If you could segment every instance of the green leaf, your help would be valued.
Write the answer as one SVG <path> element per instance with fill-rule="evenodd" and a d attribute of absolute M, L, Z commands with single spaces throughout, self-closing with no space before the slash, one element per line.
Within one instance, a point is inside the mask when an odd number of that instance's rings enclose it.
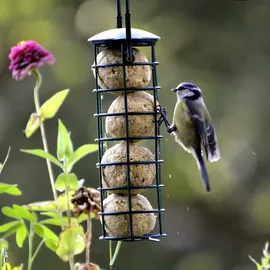
<path fill-rule="evenodd" d="M 72 168 L 75 164 L 76 163 L 85 156 L 98 150 L 98 145 L 96 144 L 87 144 L 78 148 L 69 159 L 66 166 L 68 172 L 70 172 Z"/>
<path fill-rule="evenodd" d="M 52 218 L 45 219 L 39 222 L 42 224 L 48 224 L 58 226 L 67 225 L 63 223 L 65 222 L 64 221 L 62 217 L 58 214 L 54 212 L 43 212 L 39 214 L 43 215 L 48 216 Z"/>
<path fill-rule="evenodd" d="M 6 238 L 16 233 L 19 227 L 21 226 L 22 222 L 23 221 L 20 221 L 17 223 L 18 224 L 12 227 L 7 231 L 5 233 L 3 236 L 3 238 Z"/>
<path fill-rule="evenodd" d="M 32 211 L 57 211 L 58 209 L 57 202 L 53 201 L 43 201 L 39 202 L 35 202 L 24 206 L 28 209 Z"/>
<path fill-rule="evenodd" d="M 66 192 L 59 195 L 56 201 L 47 201 L 35 202 L 24 206 L 28 209 L 32 211 L 54 211 L 58 213 L 67 211 L 67 197 Z M 69 190 L 68 195 L 70 199 L 73 193 L 74 195 L 74 191 L 70 191 Z M 71 209 L 73 208 L 73 204 L 72 204 L 69 199 L 69 208 Z"/>
<path fill-rule="evenodd" d="M 41 157 L 42 158 L 50 160 L 51 162 L 63 169 L 63 164 L 58 161 L 55 157 L 41 149 L 34 149 L 30 150 L 22 149 L 19 151 L 26 153 Z"/>
<path fill-rule="evenodd" d="M 41 238 L 43 239 L 44 238 L 44 234 L 43 229 L 39 223 L 37 223 L 33 225 L 33 230 L 35 233 L 37 235 Z"/>
<path fill-rule="evenodd" d="M 267 255 L 267 256 L 263 258 L 262 262 L 262 266 L 266 267 L 265 266 L 270 262 L 270 254 Z"/>
<path fill-rule="evenodd" d="M 19 219 L 21 218 L 20 214 L 12 208 L 10 207 L 8 207 L 6 206 L 2 208 L 2 213 L 7 216 L 12 218 Z"/>
<path fill-rule="evenodd" d="M 25 224 L 21 224 L 19 228 L 17 229 L 16 234 L 16 242 L 18 246 L 18 247 L 22 248 L 27 235 L 27 228 L 26 230 Z"/>
<path fill-rule="evenodd" d="M 82 213 L 77 219 L 77 220 L 78 223 L 82 223 L 83 221 L 87 220 L 88 217 L 87 214 Z"/>
<path fill-rule="evenodd" d="M 37 220 L 37 219 L 36 215 L 33 214 L 27 209 L 25 207 L 14 204 L 13 207 L 13 208 L 20 217 L 27 220 L 31 222 L 36 222 Z"/>
<path fill-rule="evenodd" d="M 10 146 L 8 149 L 8 151 L 5 158 L 4 162 L 1 164 L 0 162 L 0 175 L 9 157 L 11 148 Z"/>
<path fill-rule="evenodd" d="M 65 89 L 65 90 L 60 91 L 55 94 L 45 102 L 43 104 L 40 108 L 39 113 L 43 118 L 48 119 L 53 118 L 61 106 L 64 101 L 66 97 L 69 92 L 69 89 Z"/>
<path fill-rule="evenodd" d="M 18 224 L 21 224 L 21 221 L 11 221 L 13 222 L 9 222 L 4 224 L 0 226 L 0 233 L 5 232 Z"/>
<path fill-rule="evenodd" d="M 30 212 L 33 217 L 34 217 L 35 221 L 36 223 L 38 219 L 38 218 L 36 213 L 33 211 Z M 27 209 L 27 207 L 23 206 L 23 207 Z"/>
<path fill-rule="evenodd" d="M 12 185 L 4 183 L 0 183 L 0 194 L 2 193 L 6 193 L 10 195 L 17 196 L 21 195 L 22 194 L 18 187 L 16 186 L 18 185 Z"/>
<path fill-rule="evenodd" d="M 59 217 L 59 216 L 60 215 L 55 212 L 41 212 L 40 214 L 45 216 L 52 217 L 52 218 Z"/>
<path fill-rule="evenodd" d="M 57 148 L 57 154 L 58 160 L 65 161 L 63 160 L 68 160 L 73 153 L 73 145 L 68 132 L 66 128 L 60 119 L 58 121 L 58 129 Z"/>
<path fill-rule="evenodd" d="M 47 219 L 40 221 L 40 224 L 45 224 L 59 226 L 65 225 L 67 224 L 63 224 L 63 222 L 60 217 L 57 217 L 53 218 Z"/>
<path fill-rule="evenodd" d="M 81 253 L 84 251 L 85 246 L 84 231 L 82 226 L 76 224 L 72 224 L 61 232 L 59 238 L 58 246 L 56 252 L 57 255 L 64 261 L 68 261 L 70 257 Z"/>
<path fill-rule="evenodd" d="M 49 239 L 45 239 L 44 244 L 45 242 L 46 247 L 55 253 L 57 249 L 58 244 L 56 244 L 58 243 Z"/>
<path fill-rule="evenodd" d="M 26 125 L 24 132 L 26 136 L 26 138 L 30 138 L 40 126 L 41 124 L 44 120 L 41 116 L 36 113 L 32 113 Z"/>
<path fill-rule="evenodd" d="M 72 205 L 70 198 L 71 200 L 73 193 L 74 195 L 74 191 L 68 191 L 70 192 L 65 192 L 59 195 L 57 199 L 57 203 L 58 209 L 62 211 L 63 212 L 67 211 L 68 207 L 67 209 L 67 196 L 68 194 L 69 204 L 69 209 L 73 209 L 73 203 Z"/>
<path fill-rule="evenodd" d="M 33 228 L 35 233 L 40 237 L 43 239 L 47 239 L 58 242 L 58 236 L 50 229 L 46 226 L 38 223 L 36 224 L 34 224 Z"/>
<path fill-rule="evenodd" d="M 69 223 L 69 221 L 67 217 L 62 218 L 58 217 L 58 218 L 56 217 L 54 218 L 47 219 L 40 221 L 40 224 L 46 224 L 58 226 L 67 226 Z M 71 216 L 70 221 L 73 223 L 78 223 L 77 218 L 72 217 Z"/>
<path fill-rule="evenodd" d="M 63 173 L 59 175 L 56 180 L 55 185 L 55 189 L 61 192 L 66 190 L 66 180 L 65 175 L 67 175 Z"/>
<path fill-rule="evenodd" d="M 78 189 L 78 180 L 76 175 L 72 173 L 73 174 L 67 174 L 61 173 L 57 178 L 56 183 L 55 181 L 55 186 L 56 190 L 60 191 L 61 192 L 67 190 L 65 189 L 76 190 Z"/>

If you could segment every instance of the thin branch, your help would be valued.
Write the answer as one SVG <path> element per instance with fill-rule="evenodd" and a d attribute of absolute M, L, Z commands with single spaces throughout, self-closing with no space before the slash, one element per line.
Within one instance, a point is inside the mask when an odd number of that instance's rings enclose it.
<path fill-rule="evenodd" d="M 33 264 L 33 263 L 41 248 L 44 243 L 44 239 L 42 239 L 42 240 L 39 244 L 34 253 L 31 260 L 31 264 Z"/>
<path fill-rule="evenodd" d="M 88 213 L 87 224 L 86 242 L 86 257 L 85 264 L 88 266 L 90 262 L 90 254 L 91 250 L 90 250 L 92 238 L 92 222 L 91 218 L 90 213 Z"/>
<path fill-rule="evenodd" d="M 122 243 L 122 241 L 118 241 L 117 244 L 116 249 L 115 249 L 113 257 L 110 262 L 110 266 L 114 266 L 112 265 L 114 264 L 117 257 L 119 253 Z"/>
<path fill-rule="evenodd" d="M 36 83 L 34 90 L 34 101 L 35 105 L 36 113 L 39 114 L 40 107 L 39 96 L 39 91 L 42 81 L 42 77 L 40 73 L 36 68 L 34 71 L 33 69 L 33 74 L 35 75 L 37 80 Z M 49 176 L 50 181 L 53 194 L 54 200 L 57 200 L 57 194 L 54 183 L 54 177 L 51 163 L 47 158 L 46 160 Z M 42 121 L 40 127 L 42 141 L 43 143 L 44 151 L 48 153 L 49 153 L 48 145 L 47 140 L 44 124 Z"/>

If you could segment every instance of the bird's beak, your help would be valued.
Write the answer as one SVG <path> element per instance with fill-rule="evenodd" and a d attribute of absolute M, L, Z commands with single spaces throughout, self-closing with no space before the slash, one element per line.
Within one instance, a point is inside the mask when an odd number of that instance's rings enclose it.
<path fill-rule="evenodd" d="M 170 90 L 173 92 L 177 92 L 177 90 L 178 89 L 174 88 Z"/>

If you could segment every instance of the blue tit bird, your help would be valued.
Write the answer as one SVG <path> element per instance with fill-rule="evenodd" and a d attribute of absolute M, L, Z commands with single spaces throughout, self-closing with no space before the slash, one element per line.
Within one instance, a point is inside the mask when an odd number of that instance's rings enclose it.
<path fill-rule="evenodd" d="M 174 110 L 173 121 L 172 125 L 169 122 L 166 113 L 166 109 L 159 106 L 159 111 L 161 115 L 159 123 L 164 122 L 169 133 L 175 136 L 176 142 L 182 146 L 185 150 L 193 155 L 197 162 L 205 187 L 206 191 L 210 192 L 210 187 L 208 175 L 202 155 L 202 146 L 203 146 L 207 160 L 211 162 L 218 161 L 220 158 L 215 129 L 208 111 L 204 103 L 201 89 L 193 83 L 187 82 L 183 82 L 171 90 L 177 94 L 177 102 Z"/>

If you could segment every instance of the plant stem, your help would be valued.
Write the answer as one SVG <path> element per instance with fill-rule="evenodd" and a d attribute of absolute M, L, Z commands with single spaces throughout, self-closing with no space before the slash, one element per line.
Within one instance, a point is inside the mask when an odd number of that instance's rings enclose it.
<path fill-rule="evenodd" d="M 70 256 L 69 259 L 70 270 L 75 270 L 74 257 L 75 256 Z"/>
<path fill-rule="evenodd" d="M 122 243 L 122 241 L 118 241 L 117 244 L 116 248 L 114 252 L 114 254 L 112 258 L 111 260 L 110 258 L 110 267 L 111 267 L 112 267 L 115 262 L 116 259 L 119 253 Z M 112 268 L 109 268 L 111 269 L 112 269 Z"/>
<path fill-rule="evenodd" d="M 35 259 L 38 254 L 38 252 L 39 252 L 41 248 L 44 243 L 44 239 L 42 239 L 42 240 L 39 244 L 34 253 L 31 260 L 31 265 L 32 265 Z"/>
<path fill-rule="evenodd" d="M 34 236 L 33 232 L 32 223 L 30 223 L 30 226 L 28 234 L 28 250 L 29 248 L 28 257 L 28 266 L 27 270 L 31 270 L 32 268 L 32 262 L 33 246 L 33 240 Z"/>
<path fill-rule="evenodd" d="M 9 157 L 10 152 L 11 148 L 10 146 L 8 149 L 8 152 L 7 153 L 4 161 L 1 165 L 0 170 L 0 175 Z"/>
<path fill-rule="evenodd" d="M 71 219 L 70 206 L 69 201 L 70 203 L 69 193 L 70 189 L 68 185 L 67 186 L 67 182 L 65 179 L 66 187 L 65 192 L 67 200 L 66 202 L 67 204 L 67 211 L 68 225 L 72 224 L 71 223 Z M 74 270 L 75 268 L 74 257 L 72 254 L 69 258 L 69 260 L 70 270 Z M 67 174 L 67 171 L 65 167 L 64 173 Z M 65 165 L 66 166 L 66 162 L 65 160 L 64 162 L 64 167 Z M 63 231 L 63 226 L 61 226 L 61 227 Z"/>
<path fill-rule="evenodd" d="M 36 113 L 39 114 L 40 107 L 39 96 L 39 91 L 42 81 L 42 77 L 40 73 L 36 68 L 35 70 L 34 68 L 33 73 L 36 77 L 36 84 L 34 90 L 34 101 L 35 105 Z M 54 177 L 51 163 L 47 158 L 46 160 L 47 166 L 53 195 L 55 201 L 57 199 L 57 195 L 54 183 Z M 44 150 L 45 152 L 49 153 L 48 145 L 47 140 L 44 124 L 42 121 L 40 125 L 41 136 L 43 144 Z"/>
<path fill-rule="evenodd" d="M 92 239 L 92 223 L 90 215 L 90 213 L 88 213 L 87 224 L 86 242 L 86 259 L 85 263 L 87 267 L 88 266 L 90 262 L 90 250 L 91 252 L 90 248 Z"/>
<path fill-rule="evenodd" d="M 113 250 L 112 244 L 112 240 L 109 240 L 109 254 L 110 262 L 112 261 L 113 253 L 112 248 Z M 111 262 L 110 264 L 110 270 L 113 270 L 113 265 L 111 265 Z"/>
<path fill-rule="evenodd" d="M 70 206 L 70 202 L 69 204 L 70 200 L 69 195 L 70 188 L 67 183 L 67 179 L 65 178 L 65 191 L 67 202 L 66 200 L 67 206 L 67 214 L 68 222 L 69 226 L 71 223 L 71 219 Z M 64 165 L 64 174 L 66 175 L 68 174 L 66 166 L 67 161 L 65 159 L 63 163 Z"/>
<path fill-rule="evenodd" d="M 33 69 L 32 72 L 36 77 L 36 84 L 34 88 L 34 101 L 36 112 L 39 116 L 40 105 L 39 96 L 39 91 L 42 81 L 42 77 L 38 69 Z M 51 163 L 48 159 L 46 159 L 47 167 L 50 181 L 53 195 L 55 202 L 57 199 L 57 193 L 55 187 L 55 183 L 54 176 Z M 48 153 L 49 153 L 48 144 L 45 129 L 44 123 L 41 121 L 40 128 L 44 151 Z M 69 259 L 70 269 L 74 270 L 74 258 L 72 255 Z M 63 229 L 63 226 L 60 227 Z M 68 206 L 69 208 L 69 204 L 68 202 Z M 31 267 L 30 269 L 27 270 L 31 270 Z"/>
<path fill-rule="evenodd" d="M 67 213 L 68 223 L 70 226 L 71 222 L 71 217 L 70 210 L 70 206 L 69 201 L 70 203 L 69 195 L 69 191 L 70 191 L 69 187 L 67 187 L 65 193 L 66 191 L 67 205 Z"/>

